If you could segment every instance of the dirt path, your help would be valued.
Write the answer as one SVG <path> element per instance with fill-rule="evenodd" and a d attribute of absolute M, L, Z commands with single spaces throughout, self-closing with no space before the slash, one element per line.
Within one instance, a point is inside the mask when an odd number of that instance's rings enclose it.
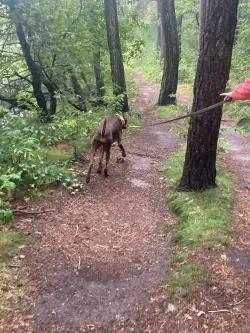
<path fill-rule="evenodd" d="M 179 149 L 181 142 L 179 137 L 173 133 L 167 125 L 162 125 L 155 128 L 145 128 L 132 137 L 125 140 L 124 145 L 128 155 L 124 163 L 116 163 L 115 159 L 120 153 L 113 149 L 110 168 L 110 177 L 106 180 L 101 176 L 94 173 L 87 191 L 84 195 L 73 197 L 64 192 L 58 193 L 49 200 L 41 199 L 34 205 L 57 209 L 55 213 L 16 221 L 16 230 L 31 234 L 36 241 L 26 250 L 24 264 L 30 268 L 32 280 L 38 290 L 38 296 L 29 313 L 31 320 L 30 332 L 75 332 L 87 324 L 98 322 L 105 324 L 112 320 L 135 320 L 138 307 L 148 302 L 149 291 L 161 281 L 168 279 L 168 264 L 170 257 L 170 248 L 169 239 L 160 231 L 161 222 L 174 219 L 167 207 L 165 193 L 166 184 L 160 178 L 159 167 L 169 156 Z M 132 108 L 143 111 L 142 123 L 157 120 L 154 114 L 154 107 L 151 102 L 157 98 L 158 92 L 147 84 L 137 75 L 136 80 L 140 87 L 139 96 Z M 22 332 L 18 323 L 14 323 L 11 332 Z"/>
<path fill-rule="evenodd" d="M 250 270 L 250 229 L 249 225 L 250 217 L 250 206 L 249 202 L 250 190 L 250 138 L 242 135 L 233 129 L 230 129 L 223 135 L 226 141 L 230 144 L 229 151 L 225 159 L 226 165 L 234 181 L 236 188 L 235 197 L 236 195 L 237 208 L 235 212 L 235 221 L 233 243 L 233 245 L 236 249 L 230 248 L 230 256 L 234 263 L 235 268 L 246 270 Z"/>

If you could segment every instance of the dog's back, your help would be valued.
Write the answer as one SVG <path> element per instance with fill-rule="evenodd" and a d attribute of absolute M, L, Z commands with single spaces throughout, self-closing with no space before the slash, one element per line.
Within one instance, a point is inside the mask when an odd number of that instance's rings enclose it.
<path fill-rule="evenodd" d="M 104 118 L 104 119 L 99 125 L 93 138 L 93 143 L 99 143 L 107 145 L 111 145 L 114 142 L 119 140 L 122 134 L 123 125 L 121 121 L 117 116 L 113 115 L 110 115 Z"/>

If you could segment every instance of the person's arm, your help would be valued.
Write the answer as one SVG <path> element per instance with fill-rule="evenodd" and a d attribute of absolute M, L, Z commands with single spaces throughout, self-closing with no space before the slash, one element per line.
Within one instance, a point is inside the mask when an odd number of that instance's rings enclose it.
<path fill-rule="evenodd" d="M 246 83 L 242 83 L 236 86 L 236 87 L 233 91 L 228 93 L 224 93 L 220 94 L 220 96 L 224 96 L 226 101 L 227 100 L 232 99 L 232 101 L 239 100 L 250 100 L 250 79 L 246 81 L 244 82 Z"/>

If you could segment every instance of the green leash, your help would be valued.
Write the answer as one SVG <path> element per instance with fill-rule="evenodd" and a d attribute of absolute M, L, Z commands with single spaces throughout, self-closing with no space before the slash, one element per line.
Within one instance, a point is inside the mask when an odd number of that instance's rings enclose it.
<path fill-rule="evenodd" d="M 196 116 L 205 112 L 207 112 L 211 110 L 221 106 L 224 104 L 229 102 L 231 100 L 226 100 L 225 102 L 224 100 L 220 102 L 211 106 L 204 108 L 198 111 L 189 113 L 189 114 L 172 119 L 170 119 L 160 122 L 147 125 L 145 125 L 146 127 L 149 126 L 154 126 L 163 124 L 177 121 L 185 118 L 192 117 Z M 140 127 L 141 126 L 128 126 L 134 128 Z"/>

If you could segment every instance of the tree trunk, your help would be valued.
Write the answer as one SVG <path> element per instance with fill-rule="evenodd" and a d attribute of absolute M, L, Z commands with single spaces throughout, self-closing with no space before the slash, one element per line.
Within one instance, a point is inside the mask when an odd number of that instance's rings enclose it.
<path fill-rule="evenodd" d="M 102 100 L 105 94 L 104 83 L 101 67 L 100 55 L 100 51 L 94 54 L 93 55 L 93 66 L 95 75 L 96 85 L 96 93 L 98 101 L 101 105 L 102 101 Z"/>
<path fill-rule="evenodd" d="M 205 24 L 201 31 L 202 35 L 196 75 L 194 86 L 194 97 L 192 111 L 193 112 L 221 101 L 220 93 L 224 92 L 229 75 L 237 16 L 237 9 L 239 0 L 208 0 L 205 17 Z M 218 108 L 207 113 L 191 118 L 191 121 L 188 134 L 187 147 L 183 172 L 180 184 L 180 189 L 185 190 L 198 190 L 215 186 L 216 170 L 216 160 L 217 144 L 222 114 L 222 109 Z"/>
<path fill-rule="evenodd" d="M 163 105 L 174 104 L 176 101 L 176 97 L 170 95 L 175 95 L 177 90 L 179 58 L 178 45 L 177 24 L 176 20 L 174 0 L 161 0 L 161 14 L 163 37 L 164 41 L 163 46 L 165 50 L 164 53 L 164 65 L 163 74 L 160 93 L 158 101 L 158 105 Z"/>
<path fill-rule="evenodd" d="M 208 5 L 208 0 L 200 0 L 200 11 L 199 20 L 196 21 L 199 23 L 199 51 L 200 49 L 202 40 L 204 32 L 205 22 L 206 18 L 206 14 Z"/>
<path fill-rule="evenodd" d="M 182 23 L 183 17 L 182 15 L 178 17 L 177 21 L 177 25 L 178 41 L 178 45 L 179 59 L 181 59 L 181 37 Z"/>
<path fill-rule="evenodd" d="M 57 105 L 57 99 L 55 97 L 55 92 L 56 94 L 55 88 L 52 83 L 47 80 L 43 80 L 45 81 L 43 82 L 47 89 L 49 93 L 50 97 L 50 108 L 48 112 L 47 110 L 47 120 L 50 121 L 55 114 L 56 113 Z"/>
<path fill-rule="evenodd" d="M 16 31 L 22 50 L 25 59 L 28 67 L 30 71 L 32 79 L 32 83 L 34 95 L 37 101 L 38 106 L 45 112 L 43 113 L 47 113 L 47 106 L 45 98 L 42 91 L 42 83 L 41 72 L 36 63 L 33 59 L 31 55 L 30 49 L 30 45 L 27 43 L 25 35 L 23 29 L 22 25 L 17 20 L 16 25 Z"/>
<path fill-rule="evenodd" d="M 157 50 L 161 50 L 162 44 L 162 26 L 160 21 L 161 17 L 161 0 L 157 0 L 157 17 L 158 21 L 157 32 L 157 42 L 156 44 Z"/>
<path fill-rule="evenodd" d="M 110 56 L 111 73 L 113 86 L 113 92 L 115 96 L 123 94 L 122 112 L 128 112 L 129 109 L 127 96 L 126 89 L 125 75 L 123 61 L 121 46 L 120 42 L 118 22 L 117 11 L 116 0 L 104 0 L 105 8 L 105 13 L 108 43 Z"/>
<path fill-rule="evenodd" d="M 86 111 L 86 103 L 84 93 L 77 78 L 75 74 L 72 74 L 71 76 L 71 80 L 74 92 L 77 95 L 79 104 L 79 109 L 81 112 Z"/>

